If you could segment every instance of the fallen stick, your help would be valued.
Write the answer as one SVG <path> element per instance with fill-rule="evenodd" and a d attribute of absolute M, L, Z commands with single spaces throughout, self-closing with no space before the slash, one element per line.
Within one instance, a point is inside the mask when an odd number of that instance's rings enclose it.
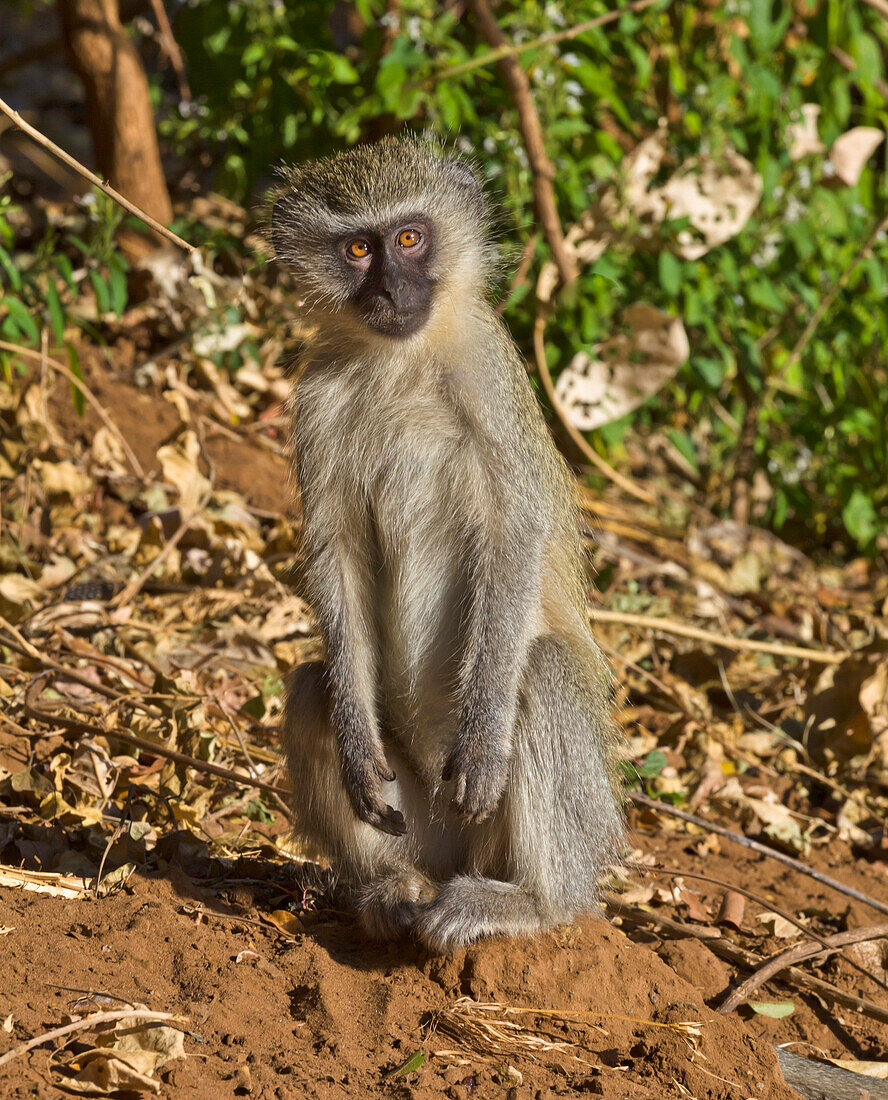
<path fill-rule="evenodd" d="M 153 1012 L 137 1009 L 126 1009 L 95 1013 L 82 1019 L 44 1033 L 29 1040 L 0 1057 L 0 1067 L 25 1054 L 30 1050 L 56 1039 L 80 1030 L 85 1030 L 99 1024 L 133 1018 L 137 1018 L 147 1023 L 167 1021 L 184 1022 L 188 1018 L 165 1012 Z"/>
<path fill-rule="evenodd" d="M 799 961 L 815 958 L 826 958 L 843 946 L 877 939 L 888 938 L 888 923 L 850 930 L 827 937 L 828 949 L 824 950 L 822 942 L 808 942 L 795 945 L 774 957 L 767 960 L 747 979 L 725 997 L 718 1010 L 725 1014 L 732 1012 L 749 998 L 758 988 L 777 974 Z"/>
<path fill-rule="evenodd" d="M 636 791 L 630 791 L 629 798 L 634 802 L 656 812 L 675 817 L 709 831 L 785 864 L 795 870 L 836 891 L 852 898 L 888 916 L 888 905 L 861 892 L 777 850 L 734 831 L 683 811 Z"/>
<path fill-rule="evenodd" d="M 760 652 L 776 656 L 802 659 L 824 664 L 838 664 L 845 660 L 847 654 L 745 638 L 740 638 L 707 630 L 666 618 L 630 613 L 619 612 L 595 608 L 589 612 L 593 621 L 639 627 L 702 641 L 728 649 Z"/>
<path fill-rule="evenodd" d="M 611 895 L 607 900 L 611 915 L 637 923 L 652 924 L 678 936 L 691 937 L 700 940 L 715 954 L 734 965 L 753 971 L 767 961 L 759 955 L 735 944 L 714 929 L 686 924 L 637 907 L 622 905 L 618 895 Z M 888 1024 L 888 1009 L 868 1000 L 846 992 L 830 983 L 815 977 L 792 965 L 778 976 L 778 980 L 797 987 L 873 1019 Z"/>
<path fill-rule="evenodd" d="M 667 876 L 675 878 L 684 877 L 709 883 L 730 891 L 734 891 L 759 905 L 765 910 L 769 910 L 776 913 L 789 923 L 793 925 L 803 934 L 816 941 L 821 951 L 825 948 L 830 953 L 836 951 L 835 937 L 822 936 L 803 921 L 799 920 L 786 910 L 777 906 L 742 886 L 710 876 L 685 870 L 675 870 L 664 868 L 638 868 L 643 873 Z M 865 967 L 842 954 L 844 961 L 876 984 L 888 991 L 888 984 L 869 971 Z M 884 927 L 888 936 L 888 925 L 874 927 Z M 854 939 L 846 942 L 859 942 Z"/>
<path fill-rule="evenodd" d="M 169 759 L 200 771 L 233 781 L 245 787 L 259 789 L 286 799 L 291 796 L 288 790 L 249 775 L 244 775 L 225 767 L 201 760 L 123 730 L 108 730 L 79 720 L 67 718 L 52 712 L 28 706 L 28 713 L 37 720 L 53 725 L 61 726 L 79 733 L 122 741 L 151 754 Z"/>

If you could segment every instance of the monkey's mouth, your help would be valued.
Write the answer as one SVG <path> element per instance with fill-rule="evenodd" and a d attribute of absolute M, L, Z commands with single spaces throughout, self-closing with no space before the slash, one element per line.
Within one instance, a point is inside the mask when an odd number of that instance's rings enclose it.
<path fill-rule="evenodd" d="M 391 301 L 377 298 L 363 304 L 360 310 L 362 319 L 369 328 L 378 334 L 394 337 L 407 337 L 419 331 L 428 320 L 430 309 L 424 305 L 417 308 L 397 309 Z"/>

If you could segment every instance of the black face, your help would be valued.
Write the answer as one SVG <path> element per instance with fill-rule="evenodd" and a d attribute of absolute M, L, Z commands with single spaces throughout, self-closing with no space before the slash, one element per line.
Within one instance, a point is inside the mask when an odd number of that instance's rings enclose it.
<path fill-rule="evenodd" d="M 417 332 L 427 321 L 431 308 L 435 282 L 430 272 L 434 249 L 432 225 L 420 218 L 412 218 L 384 229 L 356 233 L 339 240 L 338 248 L 352 285 L 351 299 L 368 327 L 387 336 L 405 337 Z"/>

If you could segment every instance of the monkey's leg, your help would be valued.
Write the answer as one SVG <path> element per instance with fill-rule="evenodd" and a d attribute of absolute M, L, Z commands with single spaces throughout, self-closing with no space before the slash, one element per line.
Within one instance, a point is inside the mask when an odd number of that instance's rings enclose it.
<path fill-rule="evenodd" d="M 523 675 L 509 776 L 502 802 L 491 820 L 475 827 L 473 850 L 467 874 L 448 880 L 420 916 L 416 931 L 432 951 L 445 952 L 484 936 L 529 934 L 594 907 L 597 881 L 604 868 L 621 854 L 622 820 L 612 785 L 608 752 L 610 705 L 603 667 L 585 667 L 595 651 L 581 657 L 567 640 L 548 634 L 533 641 Z"/>
<path fill-rule="evenodd" d="M 416 867 L 416 854 L 427 829 L 429 817 L 428 801 L 408 764 L 393 744 L 386 745 L 387 758 L 395 772 L 395 780 L 383 783 L 384 795 L 390 805 L 403 813 L 407 824 L 407 836 L 391 836 L 358 819 L 343 783 L 337 739 L 330 719 L 331 709 L 324 662 L 302 664 L 291 675 L 282 732 L 291 786 L 295 832 L 331 859 L 352 898 L 362 926 L 375 939 L 395 938 L 413 926 L 421 905 L 434 895 L 432 884 Z"/>

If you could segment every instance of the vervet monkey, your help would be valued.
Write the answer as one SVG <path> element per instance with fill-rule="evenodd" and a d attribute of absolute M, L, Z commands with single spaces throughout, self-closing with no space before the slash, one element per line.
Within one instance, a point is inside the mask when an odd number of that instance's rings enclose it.
<path fill-rule="evenodd" d="M 519 355 L 485 293 L 495 257 L 483 189 L 471 166 L 422 138 L 405 137 L 355 149 L 287 171 L 272 211 L 272 243 L 293 276 L 311 334 L 301 354 L 292 401 L 295 467 L 302 498 L 307 594 L 319 619 L 327 659 L 297 667 L 290 680 L 283 732 L 298 832 L 327 854 L 353 892 L 363 927 L 380 939 L 411 933 L 436 953 L 494 934 L 527 934 L 594 907 L 598 877 L 624 848 L 608 669 L 589 631 L 579 524 L 571 476 L 550 438 Z"/>
<path fill-rule="evenodd" d="M 272 240 L 278 256 L 292 271 L 310 334 L 302 351 L 292 402 L 295 466 L 302 497 L 307 586 L 324 638 L 327 660 L 303 664 L 291 675 L 283 730 L 297 831 L 329 856 L 353 893 L 362 925 L 379 939 L 414 933 L 431 951 L 444 953 L 486 935 L 531 933 L 594 907 L 598 878 L 624 849 L 608 671 L 588 628 L 579 526 L 570 474 L 553 446 L 518 354 L 484 293 L 495 259 L 483 190 L 471 166 L 422 139 L 407 137 L 362 147 L 288 171 L 272 210 Z M 810 1100 L 888 1094 L 885 1084 L 777 1050 L 786 1078 Z"/>

